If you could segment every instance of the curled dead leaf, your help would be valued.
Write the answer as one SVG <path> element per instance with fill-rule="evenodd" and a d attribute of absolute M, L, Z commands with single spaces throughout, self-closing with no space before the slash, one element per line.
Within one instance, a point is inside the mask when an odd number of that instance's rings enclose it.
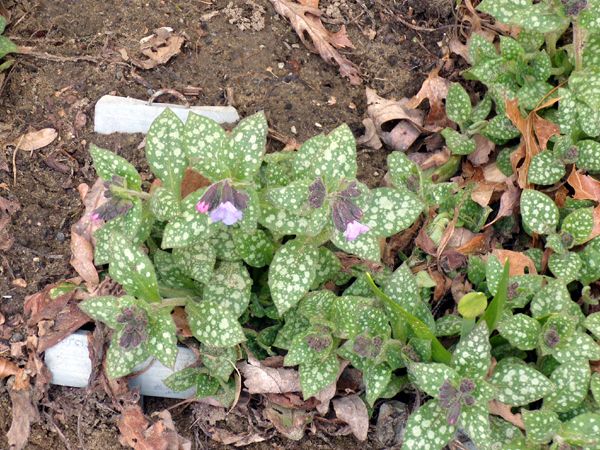
<path fill-rule="evenodd" d="M 284 408 L 280 406 L 269 403 L 263 413 L 266 419 L 270 421 L 280 434 L 289 439 L 297 441 L 301 439 L 304 435 L 304 431 L 307 425 L 312 419 L 312 414 L 302 410 Z"/>
<path fill-rule="evenodd" d="M 151 425 L 142 412 L 139 405 L 127 406 L 123 411 L 117 425 L 121 434 L 120 441 L 123 445 L 127 445 L 136 450 L 191 450 L 191 442 L 178 434 L 176 430 L 170 414 L 168 410 L 161 411 L 158 415 L 158 419 L 155 423 Z"/>
<path fill-rule="evenodd" d="M 490 154 L 495 150 L 495 144 L 491 141 L 485 137 L 477 133 L 474 137 L 476 147 L 474 152 L 470 154 L 467 158 L 472 164 L 476 166 L 480 166 L 486 164 L 490 158 Z"/>
<path fill-rule="evenodd" d="M 514 425 L 522 430 L 525 430 L 525 426 L 521 414 L 512 413 L 510 406 L 500 402 L 496 400 L 492 400 L 489 404 L 489 414 L 496 415 L 501 417 L 505 420 Z"/>
<path fill-rule="evenodd" d="M 277 13 L 287 18 L 303 43 L 310 50 L 320 54 L 323 60 L 330 64 L 337 64 L 341 75 L 348 78 L 351 84 L 360 85 L 362 81 L 358 67 L 336 50 L 340 48 L 354 48 L 343 25 L 338 32 L 332 33 L 324 27 L 320 18 L 322 13 L 317 6 L 319 1 L 309 4 L 305 2 L 297 3 L 293 1 L 283 0 L 269 0 L 273 5 Z"/>
<path fill-rule="evenodd" d="M 11 450 L 22 450 L 25 446 L 28 440 L 30 433 L 31 425 L 39 420 L 39 414 L 36 406 L 34 406 L 32 395 L 32 389 L 29 380 L 29 376 L 26 374 L 24 369 L 20 369 L 13 379 L 9 379 L 9 394 L 12 404 L 12 423 L 6 435 Z"/>
<path fill-rule="evenodd" d="M 417 94 L 407 103 L 407 107 L 415 109 L 425 100 L 429 100 L 429 111 L 425 121 L 426 128 L 430 131 L 439 131 L 450 124 L 445 112 L 444 100 L 448 95 L 449 81 L 439 76 L 439 68 L 434 68 L 423 83 L 421 88 Z"/>
<path fill-rule="evenodd" d="M 367 110 L 368 117 L 374 125 L 377 134 L 383 142 L 395 150 L 406 151 L 421 134 L 423 123 L 423 112 L 419 110 L 413 109 L 407 106 L 409 100 L 405 98 L 398 101 L 393 99 L 386 99 L 378 96 L 375 90 L 367 88 L 366 93 L 368 107 Z"/>
<path fill-rule="evenodd" d="M 371 118 L 365 118 L 362 122 L 365 128 L 364 135 L 357 139 L 357 144 L 366 146 L 373 149 L 380 149 L 383 145 L 380 139 L 379 139 L 375 125 Z"/>
<path fill-rule="evenodd" d="M 58 134 L 56 130 L 52 128 L 43 129 L 27 133 L 21 136 L 11 143 L 9 145 L 18 146 L 19 150 L 30 151 L 37 150 L 47 146 L 57 138 Z"/>
<path fill-rule="evenodd" d="M 369 423 L 368 411 L 363 401 L 359 396 L 354 394 L 346 397 L 338 398 L 333 400 L 333 406 L 338 418 L 349 425 L 355 437 L 360 441 L 365 441 L 367 438 Z"/>

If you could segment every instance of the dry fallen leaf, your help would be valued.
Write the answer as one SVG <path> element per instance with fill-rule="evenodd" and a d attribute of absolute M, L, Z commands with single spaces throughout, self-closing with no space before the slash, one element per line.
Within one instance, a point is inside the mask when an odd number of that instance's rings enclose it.
<path fill-rule="evenodd" d="M 31 425 L 39 420 L 39 414 L 37 408 L 34 406 L 32 398 L 32 389 L 29 380 L 29 376 L 26 374 L 24 369 L 20 369 L 13 379 L 9 379 L 9 394 L 12 404 L 12 421 L 11 426 L 6 435 L 11 450 L 20 450 L 24 448 L 29 438 Z"/>
<path fill-rule="evenodd" d="M 223 428 L 212 428 L 208 430 L 211 439 L 226 446 L 243 447 L 251 444 L 265 441 L 267 439 L 260 434 L 255 432 L 233 432 Z"/>
<path fill-rule="evenodd" d="M 510 406 L 500 402 L 496 400 L 489 401 L 489 410 L 490 414 L 499 416 L 510 423 L 514 425 L 522 430 L 525 430 L 525 426 L 521 414 L 512 413 Z"/>
<path fill-rule="evenodd" d="M 297 441 L 303 438 L 306 426 L 312 419 L 312 414 L 304 411 L 293 409 L 284 408 L 280 406 L 270 403 L 268 403 L 263 412 L 264 417 L 272 423 L 279 433 L 289 439 Z"/>
<path fill-rule="evenodd" d="M 337 388 L 337 383 L 342 373 L 348 365 L 350 363 L 347 361 L 343 361 L 340 365 L 336 379 L 328 386 L 321 390 L 318 394 L 314 396 L 319 402 L 316 406 L 317 411 L 322 415 L 326 415 L 329 410 L 330 402 L 336 394 Z"/>
<path fill-rule="evenodd" d="M 574 189 L 575 193 L 573 197 L 575 199 L 579 199 L 583 200 L 588 199 L 596 201 L 600 201 L 600 181 L 599 181 L 591 176 L 582 174 L 576 171 L 575 166 L 573 166 L 573 170 L 567 179 L 567 183 Z"/>
<path fill-rule="evenodd" d="M 0 358 L 0 379 L 5 378 L 12 375 L 16 375 L 18 373 L 19 369 L 17 365 L 13 362 L 9 360 L 4 358 Z"/>
<path fill-rule="evenodd" d="M 490 154 L 495 150 L 495 145 L 492 141 L 479 134 L 475 134 L 474 138 L 476 146 L 475 151 L 469 155 L 468 155 L 467 159 L 475 166 L 481 166 L 489 162 Z"/>
<path fill-rule="evenodd" d="M 424 114 L 421 110 L 412 109 L 407 106 L 408 99 L 402 99 L 399 101 L 392 99 L 388 100 L 378 96 L 375 90 L 367 88 L 366 93 L 368 107 L 367 110 L 368 117 L 374 125 L 376 132 L 383 142 L 395 150 L 406 151 L 420 135 L 422 131 L 423 119 Z"/>
<path fill-rule="evenodd" d="M 145 37 L 140 40 L 140 52 L 148 58 L 146 59 L 139 59 L 130 57 L 132 63 L 140 68 L 148 70 L 168 62 L 171 58 L 179 53 L 185 40 L 184 36 L 173 32 L 173 29 L 168 27 L 162 27 L 154 30 L 154 34 Z"/>
<path fill-rule="evenodd" d="M 499 260 L 503 266 L 507 260 L 510 262 L 509 275 L 511 276 L 515 276 L 527 274 L 537 274 L 534 262 L 528 256 L 523 253 L 509 250 L 495 249 L 492 252 Z M 526 273 L 525 269 L 529 269 Z"/>
<path fill-rule="evenodd" d="M 339 53 L 336 49 L 343 48 L 354 48 L 347 35 L 345 27 L 341 27 L 339 31 L 334 33 L 327 30 L 323 25 L 320 19 L 322 13 L 317 6 L 319 1 L 313 1 L 309 4 L 300 4 L 293 1 L 283 0 L 269 0 L 273 5 L 277 13 L 287 18 L 303 43 L 308 49 L 319 54 L 328 64 L 337 64 L 341 75 L 348 78 L 351 84 L 360 85 L 362 81 L 358 67 Z"/>
<path fill-rule="evenodd" d="M 282 394 L 301 391 L 299 376 L 298 371 L 294 369 L 274 368 L 265 366 L 259 361 L 249 354 L 248 362 L 239 362 L 238 367 L 244 378 L 244 384 L 247 390 L 251 394 L 260 394 L 271 393 Z"/>
<path fill-rule="evenodd" d="M 444 101 L 448 93 L 449 81 L 439 76 L 439 68 L 434 68 L 423 83 L 421 88 L 417 94 L 408 102 L 407 107 L 415 109 L 426 99 L 429 101 L 429 112 L 425 120 L 425 126 L 430 131 L 439 131 L 450 124 L 446 115 Z"/>
<path fill-rule="evenodd" d="M 136 450 L 191 450 L 191 442 L 178 434 L 173 423 L 171 416 L 168 410 L 164 410 L 158 414 L 158 420 L 151 426 L 138 405 L 125 407 L 118 422 L 118 427 L 121 434 L 120 441 L 123 445 L 127 445 Z"/>
<path fill-rule="evenodd" d="M 40 149 L 50 144 L 57 138 L 58 134 L 56 130 L 52 128 L 46 128 L 40 130 L 27 133 L 14 140 L 10 145 L 17 146 L 20 150 L 29 151 Z"/>
<path fill-rule="evenodd" d="M 365 118 L 362 122 L 365 128 L 364 135 L 357 139 L 357 144 L 365 146 L 376 150 L 380 149 L 383 145 L 377 133 L 377 130 L 373 121 L 371 118 Z"/>
<path fill-rule="evenodd" d="M 333 400 L 333 406 L 337 417 L 349 425 L 355 437 L 360 441 L 366 441 L 369 425 L 369 418 L 367 409 L 363 401 L 359 396 L 354 394 L 349 396 L 336 399 Z"/>

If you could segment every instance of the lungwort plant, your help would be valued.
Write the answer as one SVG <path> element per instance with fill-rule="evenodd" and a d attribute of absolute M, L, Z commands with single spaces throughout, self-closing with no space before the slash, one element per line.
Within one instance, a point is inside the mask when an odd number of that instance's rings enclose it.
<path fill-rule="evenodd" d="M 17 52 L 18 48 L 12 41 L 5 37 L 1 35 L 4 31 L 6 24 L 6 19 L 0 14 L 0 72 L 1 72 L 7 69 L 12 65 L 13 61 L 9 60 L 2 62 L 1 61 L 6 55 Z"/>

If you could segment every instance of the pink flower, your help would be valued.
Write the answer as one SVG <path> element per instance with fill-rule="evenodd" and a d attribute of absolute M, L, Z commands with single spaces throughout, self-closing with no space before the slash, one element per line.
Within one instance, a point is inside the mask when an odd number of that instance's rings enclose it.
<path fill-rule="evenodd" d="M 370 229 L 369 227 L 361 223 L 356 220 L 348 223 L 344 232 L 344 237 L 349 241 L 353 241 L 359 236 L 369 231 Z"/>
<path fill-rule="evenodd" d="M 97 222 L 101 220 L 100 214 L 99 213 L 94 211 L 91 215 L 90 218 L 92 222 Z"/>
<path fill-rule="evenodd" d="M 210 218 L 213 222 L 217 222 L 221 221 L 226 225 L 232 225 L 242 219 L 243 213 L 234 206 L 234 204 L 229 201 L 219 204 L 210 214 Z"/>
<path fill-rule="evenodd" d="M 201 213 L 207 213 L 210 208 L 210 204 L 206 202 L 201 200 L 196 204 L 196 210 Z"/>

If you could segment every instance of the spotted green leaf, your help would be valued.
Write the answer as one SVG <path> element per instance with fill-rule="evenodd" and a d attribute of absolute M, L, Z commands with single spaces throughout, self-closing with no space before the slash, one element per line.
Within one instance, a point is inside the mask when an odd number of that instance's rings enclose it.
<path fill-rule="evenodd" d="M 285 315 L 285 322 L 283 326 L 279 331 L 273 345 L 276 347 L 288 350 L 291 346 L 293 341 L 297 336 L 305 333 L 309 329 L 310 323 L 305 317 L 292 310 Z"/>
<path fill-rule="evenodd" d="M 582 263 L 581 259 L 577 253 L 567 252 L 562 254 L 553 253 L 548 260 L 548 267 L 556 278 L 560 278 L 566 283 L 576 280 L 579 276 L 582 267 Z"/>
<path fill-rule="evenodd" d="M 577 122 L 583 132 L 587 135 L 591 137 L 596 137 L 600 136 L 600 112 L 596 110 L 584 103 L 578 100 L 577 105 L 577 114 L 578 118 Z M 598 164 L 596 161 L 596 165 Z"/>
<path fill-rule="evenodd" d="M 534 444 L 545 444 L 550 442 L 555 434 L 557 433 L 561 424 L 555 411 L 549 410 L 536 410 L 530 411 L 523 408 L 522 413 L 523 421 L 525 426 L 527 439 Z"/>
<path fill-rule="evenodd" d="M 274 257 L 271 265 L 269 269 L 269 285 L 272 297 L 279 314 L 283 314 L 298 303 L 299 300 L 307 293 L 315 278 L 315 269 L 318 259 L 318 250 L 313 246 L 304 244 L 298 240 L 293 240 L 280 247 Z"/>
<path fill-rule="evenodd" d="M 223 388 L 217 379 L 207 374 L 203 373 L 199 373 L 195 380 L 194 387 L 197 389 L 195 394 L 197 398 L 202 398 L 212 396 L 216 397 L 219 392 Z"/>
<path fill-rule="evenodd" d="M 566 364 L 572 361 L 580 359 L 597 361 L 600 360 L 600 346 L 592 337 L 585 333 L 581 332 L 576 332 L 564 343 L 560 343 L 553 353 L 554 358 L 562 364 Z"/>
<path fill-rule="evenodd" d="M 484 377 L 488 370 L 491 359 L 491 348 L 488 337 L 488 328 L 485 321 L 481 321 L 467 336 L 464 336 L 458 344 L 453 354 L 452 360 L 452 364 L 458 373 L 465 376 L 470 376 L 474 378 L 480 378 Z"/>
<path fill-rule="evenodd" d="M 173 192 L 178 199 L 180 193 L 180 187 L 184 172 L 188 164 L 186 155 L 184 154 L 182 141 L 183 135 L 183 124 L 179 118 L 171 110 L 167 108 L 155 119 L 148 131 L 145 148 L 146 158 L 151 169 L 155 176 L 161 180 L 163 186 Z"/>
<path fill-rule="evenodd" d="M 339 259 L 334 252 L 324 247 L 320 247 L 318 250 L 318 255 L 315 279 L 313 282 L 313 287 L 317 288 L 327 281 L 334 280 L 339 274 L 342 269 L 342 265 Z"/>
<path fill-rule="evenodd" d="M 322 290 L 310 292 L 299 302 L 296 313 L 301 315 L 310 320 L 316 319 L 318 320 L 330 316 L 330 310 L 337 296 L 331 291 L 323 288 Z"/>
<path fill-rule="evenodd" d="M 237 318 L 245 311 L 248 306 L 250 298 L 252 284 L 252 280 L 245 266 L 240 262 L 231 262 L 223 261 L 215 270 L 204 289 L 204 299 L 219 305 Z"/>
<path fill-rule="evenodd" d="M 193 367 L 189 367 L 178 371 L 172 374 L 162 381 L 167 387 L 176 392 L 183 391 L 195 386 L 197 378 L 200 374 L 200 369 Z"/>
<path fill-rule="evenodd" d="M 121 313 L 124 308 L 135 305 L 136 301 L 134 297 L 125 295 L 121 297 L 107 296 L 91 297 L 79 303 L 78 306 L 82 311 L 95 320 L 102 322 L 113 329 L 119 328 L 119 324 L 116 319 Z"/>
<path fill-rule="evenodd" d="M 219 348 L 202 345 L 201 353 L 202 363 L 213 377 L 226 381 L 228 380 L 235 369 L 235 364 L 238 358 L 238 352 L 237 347 Z"/>
<path fill-rule="evenodd" d="M 449 119 L 459 124 L 465 124 L 470 119 L 472 111 L 472 106 L 470 98 L 465 89 L 459 83 L 453 83 L 448 90 L 446 101 L 446 113 Z"/>
<path fill-rule="evenodd" d="M 487 406 L 481 405 L 475 405 L 470 407 L 465 407 L 460 416 L 461 423 L 471 440 L 481 449 L 490 448 L 492 437 L 490 420 Z"/>
<path fill-rule="evenodd" d="M 3 36 L 0 36 L 0 58 L 1 58 L 10 53 L 14 53 L 18 52 L 18 48 L 17 45 L 7 38 Z"/>
<path fill-rule="evenodd" d="M 563 88 L 558 88 L 559 103 L 557 119 L 561 132 L 566 135 L 572 133 L 576 124 L 577 114 L 577 102 L 574 95 L 570 90 Z"/>
<path fill-rule="evenodd" d="M 266 199 L 270 202 L 277 208 L 282 208 L 290 211 L 295 212 L 303 208 L 308 208 L 307 204 L 309 191 L 309 187 L 313 182 L 315 180 L 297 180 L 285 186 L 271 189 L 266 192 Z"/>
<path fill-rule="evenodd" d="M 592 67 L 596 67 L 600 65 L 600 33 L 595 33 L 587 36 L 585 45 L 583 53 L 583 68 Z"/>
<path fill-rule="evenodd" d="M 403 442 L 403 449 L 408 450 L 439 450 L 445 447 L 455 434 L 456 427 L 449 424 L 446 417 L 447 411 L 439 406 L 437 400 L 429 400 L 416 411 L 411 414 L 406 425 Z"/>
<path fill-rule="evenodd" d="M 496 144 L 503 144 L 510 140 L 520 136 L 520 132 L 505 115 L 498 115 L 490 119 L 485 127 L 480 133 Z"/>
<path fill-rule="evenodd" d="M 447 146 L 453 154 L 458 155 L 467 155 L 473 153 L 475 150 L 476 145 L 474 140 L 450 128 L 445 128 L 441 133 L 445 140 Z"/>
<path fill-rule="evenodd" d="M 450 336 L 454 336 L 459 334 L 462 328 L 462 318 L 456 315 L 448 314 L 436 320 L 435 325 L 436 335 L 437 337 Z"/>
<path fill-rule="evenodd" d="M 199 288 L 198 284 L 184 273 L 184 272 L 175 261 L 172 254 L 158 249 L 154 251 L 153 260 L 158 279 L 160 285 L 167 287 L 195 290 Z"/>
<path fill-rule="evenodd" d="M 524 225 L 534 233 L 545 234 L 555 231 L 557 225 L 559 220 L 559 212 L 557 207 L 551 198 L 541 192 L 529 189 L 525 189 L 521 195 L 521 214 Z"/>
<path fill-rule="evenodd" d="M 175 364 L 178 350 L 177 349 L 176 327 L 174 322 L 168 309 L 167 308 L 150 315 L 148 329 L 149 338 L 146 344 L 148 352 L 155 357 L 164 365 L 172 368 Z"/>
<path fill-rule="evenodd" d="M 387 160 L 389 171 L 389 176 L 393 185 L 397 187 L 407 187 L 408 180 L 412 177 L 418 177 L 419 170 L 415 163 L 408 158 L 404 152 L 398 151 L 394 151 L 388 155 Z"/>
<path fill-rule="evenodd" d="M 572 303 L 571 297 L 565 283 L 561 280 L 552 280 L 545 285 L 540 291 L 535 294 L 530 307 L 532 315 L 535 319 L 544 317 L 552 313 L 567 311 Z"/>
<path fill-rule="evenodd" d="M 228 139 L 227 135 L 220 125 L 212 119 L 192 113 L 190 113 L 185 124 L 183 131 L 183 143 L 185 151 L 192 167 L 199 172 L 211 180 L 216 181 L 226 178 L 230 173 L 226 163 L 225 151 Z"/>
<path fill-rule="evenodd" d="M 584 140 L 578 142 L 578 147 L 579 153 L 577 161 L 577 167 L 580 169 L 586 170 L 593 173 L 600 173 L 600 143 L 592 140 Z"/>
<path fill-rule="evenodd" d="M 367 208 L 363 222 L 371 228 L 371 232 L 378 236 L 386 237 L 391 236 L 411 226 L 420 215 L 423 209 L 423 205 L 416 195 L 406 189 L 402 188 L 393 189 L 384 187 L 374 189 Z"/>
<path fill-rule="evenodd" d="M 470 59 L 472 64 L 475 65 L 487 60 L 497 59 L 497 53 L 494 45 L 490 42 L 481 34 L 473 33 L 470 38 L 468 50 Z"/>
<path fill-rule="evenodd" d="M 259 112 L 242 120 L 234 129 L 231 134 L 225 153 L 226 163 L 234 177 L 241 180 L 251 180 L 256 174 L 261 164 L 266 144 L 268 126 L 264 112 Z"/>
<path fill-rule="evenodd" d="M 292 164 L 293 172 L 299 178 L 315 179 L 317 176 L 314 169 L 315 163 L 320 157 L 324 149 L 328 144 L 328 138 L 324 135 L 321 134 L 313 137 L 304 142 L 297 152 Z"/>
<path fill-rule="evenodd" d="M 336 381 L 338 375 L 340 364 L 336 354 L 332 354 L 323 360 L 300 364 L 299 371 L 301 385 L 304 401 L 317 394 Z"/>
<path fill-rule="evenodd" d="M 420 301 L 419 290 L 416 279 L 407 264 L 403 264 L 394 271 L 389 279 L 385 283 L 383 291 L 393 300 L 398 303 L 404 308 L 411 312 L 415 309 L 416 303 Z"/>
<path fill-rule="evenodd" d="M 109 273 L 112 278 L 123 286 L 127 293 L 138 298 L 152 302 L 161 300 L 158 291 L 158 286 L 154 268 L 148 256 L 144 253 L 128 239 L 119 233 L 113 233 L 111 237 L 111 251 L 109 265 Z"/>
<path fill-rule="evenodd" d="M 534 156 L 531 161 L 528 172 L 528 179 L 529 183 L 543 185 L 551 185 L 560 181 L 566 172 L 564 164 L 559 160 L 555 156 L 552 151 L 544 151 Z"/>
<path fill-rule="evenodd" d="M 233 313 L 217 303 L 210 301 L 204 301 L 198 302 L 192 301 L 188 301 L 185 308 L 188 318 L 189 325 L 194 337 L 204 344 L 215 347 L 231 347 L 245 340 L 244 332 L 236 317 Z"/>
<path fill-rule="evenodd" d="M 477 9 L 494 17 L 496 20 L 505 24 L 516 24 L 520 16 L 528 14 L 531 3 L 531 0 L 484 0 L 478 5 Z"/>
<path fill-rule="evenodd" d="M 213 229 L 209 224 L 208 215 L 200 213 L 196 209 L 196 205 L 204 193 L 203 188 L 188 195 L 182 202 L 180 215 L 176 218 L 168 223 L 165 228 L 161 245 L 163 249 L 170 248 L 177 248 L 190 246 L 200 240 L 208 238 Z"/>
<path fill-rule="evenodd" d="M 517 98 L 520 106 L 527 110 L 533 110 L 545 99 L 546 99 L 549 93 L 552 92 L 553 86 L 545 81 L 534 81 L 526 84 L 519 89 L 517 93 Z"/>
<path fill-rule="evenodd" d="M 583 324 L 587 330 L 589 330 L 598 339 L 600 339 L 600 312 L 595 312 L 588 315 L 585 319 Z"/>
<path fill-rule="evenodd" d="M 569 82 L 569 86 L 572 91 L 579 100 L 585 103 L 594 110 L 598 110 L 600 107 L 600 68 L 596 67 L 592 67 L 579 71 L 575 71 L 570 75 Z"/>
<path fill-rule="evenodd" d="M 597 448 L 600 443 L 600 414 L 596 413 L 588 412 L 579 415 L 564 423 L 563 424 L 558 434 L 568 443 L 573 445 Z M 600 26 L 600 17 L 598 20 Z"/>
<path fill-rule="evenodd" d="M 573 238 L 573 245 L 578 245 L 587 241 L 591 233 L 594 226 L 594 217 L 592 208 L 580 208 L 567 215 L 563 221 L 561 228 L 562 232 L 569 233 Z"/>
<path fill-rule="evenodd" d="M 111 257 L 113 243 L 112 240 L 112 234 L 116 232 L 121 234 L 136 244 L 142 243 L 138 237 L 144 231 L 142 228 L 145 223 L 144 218 L 144 211 L 142 203 L 140 199 L 133 200 L 133 206 L 124 216 L 120 216 L 105 223 L 102 227 L 95 231 L 94 236 L 95 240 L 94 257 L 95 262 L 98 266 L 109 262 Z"/>
<path fill-rule="evenodd" d="M 259 220 L 264 227 L 276 234 L 289 235 L 315 236 L 321 232 L 330 218 L 330 209 L 324 205 L 322 208 L 314 209 L 305 215 L 299 215 L 287 210 L 275 207 L 268 202 L 262 201 L 260 205 L 261 213 Z"/>
<path fill-rule="evenodd" d="M 594 372 L 593 372 L 591 376 L 590 383 L 590 389 L 592 393 L 593 397 L 597 404 L 600 400 L 600 373 Z"/>
<path fill-rule="evenodd" d="M 541 328 L 539 323 L 536 319 L 524 314 L 517 314 L 507 319 L 503 320 L 498 326 L 498 330 L 501 336 L 508 340 L 511 345 L 521 350 L 533 350 L 537 345 L 538 338 Z"/>
<path fill-rule="evenodd" d="M 512 38 L 505 36 L 500 36 L 500 50 L 501 54 L 505 59 L 510 60 L 521 60 L 525 52 L 523 48 L 520 43 L 516 40 Z"/>
<path fill-rule="evenodd" d="M 124 178 L 129 189 L 141 190 L 141 178 L 134 166 L 125 159 L 108 150 L 103 149 L 92 144 L 90 147 L 90 153 L 93 159 L 93 165 L 100 178 L 107 181 L 111 181 L 112 177 L 117 176 Z"/>
<path fill-rule="evenodd" d="M 213 233 L 209 240 L 209 244 L 213 247 L 219 260 L 232 261 L 237 261 L 241 259 L 236 243 L 233 238 L 234 229 L 221 223 L 211 225 Z M 244 232 L 240 228 L 239 232 Z"/>
<path fill-rule="evenodd" d="M 525 405 L 538 400 L 544 397 L 554 390 L 555 386 L 543 375 L 532 367 L 525 364 L 515 362 L 513 363 L 498 364 L 492 376 L 489 381 L 496 389 L 496 398 L 504 403 L 515 406 Z"/>
<path fill-rule="evenodd" d="M 379 261 L 381 256 L 381 250 L 378 238 L 373 232 L 368 232 L 361 235 L 352 241 L 348 241 L 339 230 L 334 229 L 331 241 L 338 248 L 348 253 L 353 254 L 367 260 L 374 261 Z"/>
<path fill-rule="evenodd" d="M 233 237 L 237 252 L 242 259 L 250 266 L 259 268 L 270 264 L 273 258 L 274 253 L 276 249 L 276 245 L 271 236 L 267 231 L 261 229 L 257 229 L 250 233 L 236 229 L 233 233 Z"/>
<path fill-rule="evenodd" d="M 317 158 L 314 162 L 314 171 L 316 176 L 322 176 L 331 180 L 338 180 L 342 179 L 351 180 L 355 178 L 357 170 L 356 155 L 356 146 L 354 137 L 349 127 L 344 124 L 333 130 L 327 137 L 327 142 L 318 154 Z"/>
<path fill-rule="evenodd" d="M 207 242 L 203 241 L 187 247 L 174 248 L 172 253 L 174 261 L 183 272 L 187 276 L 202 283 L 208 283 L 212 275 L 216 260 L 216 252 L 213 246 Z"/>
<path fill-rule="evenodd" d="M 366 400 L 368 405 L 373 406 L 376 400 L 382 396 L 391 380 L 392 376 L 392 372 L 387 364 L 369 364 L 363 372 L 363 379 L 366 389 Z"/>
<path fill-rule="evenodd" d="M 177 198 L 175 193 L 170 190 L 163 187 L 158 187 L 152 194 L 150 201 L 150 207 L 152 212 L 158 220 L 165 221 L 174 219 L 179 215 L 180 211 L 179 199 Z"/>
<path fill-rule="evenodd" d="M 552 61 L 550 57 L 546 51 L 540 51 L 533 59 L 530 64 L 528 68 L 527 73 L 534 77 L 537 81 L 546 81 L 552 74 Z M 520 33 L 520 35 L 524 33 Z"/>
<path fill-rule="evenodd" d="M 443 383 L 447 380 L 455 384 L 458 380 L 458 376 L 454 370 L 445 364 L 437 363 L 414 363 L 409 366 L 409 377 L 416 386 L 430 396 L 437 398 L 440 393 L 440 389 Z"/>
<path fill-rule="evenodd" d="M 366 333 L 373 336 L 389 334 L 388 318 L 384 310 L 375 302 L 371 298 L 367 298 L 355 296 L 344 295 L 335 299 L 331 308 L 330 316 L 332 321 L 336 326 L 336 336 L 343 338 L 351 338 L 362 333 Z"/>
<path fill-rule="evenodd" d="M 334 343 L 331 334 L 324 330 L 312 328 L 306 332 L 294 337 L 284 359 L 284 366 L 290 366 L 301 365 L 317 361 L 322 361 L 330 355 Z"/>
<path fill-rule="evenodd" d="M 543 406 L 558 412 L 566 412 L 580 405 L 586 396 L 588 391 L 589 382 L 591 374 L 589 364 L 587 360 L 580 359 L 558 366 L 551 375 L 550 379 L 554 384 L 560 388 L 555 390 L 545 397 Z"/>
<path fill-rule="evenodd" d="M 132 372 L 135 367 L 148 359 L 150 355 L 145 345 L 143 344 L 137 346 L 129 349 L 123 348 L 119 344 L 122 334 L 122 330 L 119 330 L 113 334 L 110 346 L 107 351 L 106 358 L 106 367 L 107 373 L 110 378 L 117 378 L 125 376 Z"/>

